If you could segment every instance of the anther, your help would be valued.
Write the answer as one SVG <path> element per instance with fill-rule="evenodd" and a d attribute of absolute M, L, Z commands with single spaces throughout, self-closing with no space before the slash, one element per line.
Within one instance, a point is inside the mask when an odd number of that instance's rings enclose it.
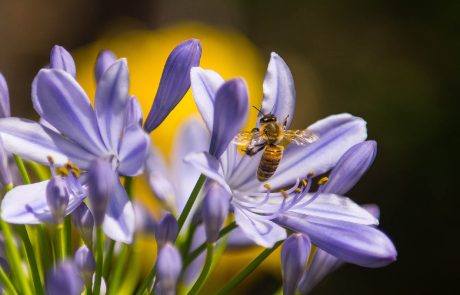
<path fill-rule="evenodd" d="M 315 174 L 315 172 L 311 171 L 305 176 L 308 178 L 310 178 L 314 176 Z"/>
<path fill-rule="evenodd" d="M 286 199 L 290 196 L 289 195 L 286 191 L 282 190 L 280 192 L 282 196 Z"/>
<path fill-rule="evenodd" d="M 301 185 L 304 187 L 306 187 L 308 183 L 307 180 L 303 179 L 301 181 Z"/>
<path fill-rule="evenodd" d="M 298 193 L 302 192 L 301 187 L 300 189 L 299 187 L 295 189 L 294 192 Z"/>
<path fill-rule="evenodd" d="M 271 190 L 272 189 L 270 185 L 268 184 L 264 184 L 264 188 L 268 189 L 266 190 Z"/>
<path fill-rule="evenodd" d="M 322 178 L 318 181 L 318 185 L 322 185 L 328 181 L 330 179 L 328 177 L 324 177 Z"/>

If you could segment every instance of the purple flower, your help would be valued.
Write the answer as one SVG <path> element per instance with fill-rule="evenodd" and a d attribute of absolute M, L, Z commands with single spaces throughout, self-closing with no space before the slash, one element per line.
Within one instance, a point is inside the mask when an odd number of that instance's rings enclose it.
<path fill-rule="evenodd" d="M 84 284 L 82 278 L 76 265 L 71 261 L 63 261 L 58 264 L 54 269 L 52 269 L 46 278 L 46 294 L 51 295 L 58 295 L 62 294 L 75 295 L 81 294 L 84 289 Z"/>
<path fill-rule="evenodd" d="M 48 207 L 49 207 L 54 218 L 57 223 L 62 223 L 64 219 L 64 215 L 68 205 L 69 201 L 69 193 L 66 185 L 64 180 L 61 176 L 57 175 L 52 177 L 48 183 L 46 189 L 46 194 Z"/>
<path fill-rule="evenodd" d="M 7 83 L 1 72 L 0 74 L 0 118 L 10 117 L 10 103 L 9 92 L 8 88 Z"/>
<path fill-rule="evenodd" d="M 79 206 L 74 209 L 72 213 L 72 222 L 76 228 L 84 242 L 90 248 L 92 248 L 93 241 L 93 237 L 94 219 L 92 213 L 84 202 L 81 202 Z"/>
<path fill-rule="evenodd" d="M 211 181 L 207 185 L 206 192 L 204 196 L 203 200 L 201 204 L 201 210 L 203 222 L 205 227 L 207 240 L 211 243 L 215 243 L 218 239 L 219 232 L 223 225 L 225 221 L 229 211 L 229 202 L 228 195 L 225 190 L 221 185 L 216 182 Z"/>
<path fill-rule="evenodd" d="M 32 88 L 32 96 L 34 107 L 46 126 L 25 119 L 15 118 L 0 119 L 0 131 L 6 150 L 29 160 L 48 165 L 48 159 L 50 155 L 56 166 L 61 167 L 70 162 L 84 171 L 88 170 L 93 160 L 97 158 L 110 161 L 115 171 L 113 193 L 108 205 L 103 227 L 105 233 L 112 239 L 128 243 L 132 240 L 134 229 L 134 216 L 133 207 L 123 187 L 118 179 L 118 175 L 133 176 L 141 173 L 149 145 L 149 137 L 138 124 L 127 119 L 127 111 L 133 99 L 129 95 L 129 77 L 126 59 L 120 59 L 113 63 L 101 76 L 97 86 L 94 110 L 85 92 L 70 74 L 60 69 L 42 69 L 35 78 Z M 48 222 L 52 214 L 46 202 L 46 188 L 48 181 L 16 187 L 6 195 L 2 205 L 2 218 L 11 223 L 30 224 Z M 69 204 L 65 214 L 69 214 L 85 199 L 87 178 L 84 174 L 79 178 L 79 190 L 70 190 Z"/>
<path fill-rule="evenodd" d="M 281 252 L 281 261 L 283 277 L 283 294 L 286 295 L 294 294 L 297 288 L 297 285 L 306 267 L 308 258 L 310 253 L 311 244 L 310 240 L 307 236 L 302 234 L 296 233 L 287 238 L 284 242 Z"/>
<path fill-rule="evenodd" d="M 100 226 L 104 221 L 106 210 L 113 192 L 114 183 L 117 175 L 115 175 L 110 163 L 101 159 L 95 159 L 91 164 L 88 173 L 88 195 L 90 208 L 93 215 L 96 226 Z"/>
<path fill-rule="evenodd" d="M 50 67 L 54 69 L 59 69 L 65 71 L 71 75 L 75 78 L 76 76 L 76 66 L 74 61 L 71 55 L 64 47 L 57 45 L 56 45 L 52 48 L 50 56 Z"/>
<path fill-rule="evenodd" d="M 3 187 L 4 186 L 12 185 L 12 178 L 11 173 L 8 166 L 8 157 L 6 153 L 4 148 L 3 143 L 1 136 L 0 137 L 0 183 Z"/>
<path fill-rule="evenodd" d="M 255 176 L 262 152 L 250 158 L 247 154 L 242 157 L 233 144 L 228 145 L 220 159 L 206 152 L 192 154 L 186 157 L 186 161 L 192 164 L 204 174 L 224 187 L 235 213 L 235 220 L 245 234 L 259 245 L 270 247 L 276 242 L 287 237 L 285 227 L 306 234 L 311 239 L 312 243 L 346 261 L 364 266 L 381 266 L 394 260 L 395 251 L 392 243 L 383 233 L 373 227 L 378 222 L 372 215 L 349 199 L 337 194 L 323 192 L 325 185 L 320 185 L 318 192 L 310 193 L 313 176 L 328 172 L 352 146 L 365 140 L 367 135 L 365 120 L 346 114 L 341 114 L 328 117 L 315 123 L 308 128 L 320 137 L 317 141 L 307 146 L 288 145 L 277 171 L 266 184 L 260 183 Z M 264 82 L 264 99 L 262 105 L 262 112 L 272 112 L 279 118 L 287 118 L 291 120 L 295 98 L 292 77 L 286 64 L 277 54 L 273 53 L 268 67 L 268 71 Z M 216 92 L 223 80 L 214 72 L 194 67 L 191 74 L 193 94 L 199 110 L 211 133 L 217 120 L 226 120 L 228 116 L 225 109 L 215 108 Z M 226 137 L 236 136 L 237 130 L 232 129 L 227 131 Z M 242 119 L 233 115 L 232 120 L 238 122 Z M 287 191 L 281 191 L 287 186 L 291 187 Z M 339 171 L 330 174 L 341 175 Z M 232 121 L 221 124 L 231 125 Z"/>
<path fill-rule="evenodd" d="M 156 265 L 157 271 L 157 278 L 158 280 L 156 288 L 156 293 L 162 295 L 167 295 L 176 294 L 176 287 L 179 276 L 181 272 L 182 264 L 181 257 L 177 249 L 172 245 L 172 244 L 168 243 L 160 249 L 157 260 Z"/>
<path fill-rule="evenodd" d="M 102 77 L 104 73 L 117 59 L 115 55 L 112 51 L 108 50 L 103 50 L 101 51 L 100 51 L 97 57 L 95 66 L 94 73 L 96 80 L 97 81 L 99 81 L 101 77 Z"/>
<path fill-rule="evenodd" d="M 75 264 L 78 268 L 83 279 L 86 283 L 90 283 L 92 280 L 92 278 L 96 268 L 96 264 L 94 256 L 87 246 L 81 246 L 76 252 L 74 256 L 74 262 Z"/>
<path fill-rule="evenodd" d="M 172 214 L 168 212 L 167 212 L 165 213 L 164 213 L 158 224 L 157 228 L 155 232 L 155 237 L 157 242 L 158 248 L 162 248 L 166 243 L 174 243 L 175 240 L 178 234 L 178 225 L 176 220 Z"/>

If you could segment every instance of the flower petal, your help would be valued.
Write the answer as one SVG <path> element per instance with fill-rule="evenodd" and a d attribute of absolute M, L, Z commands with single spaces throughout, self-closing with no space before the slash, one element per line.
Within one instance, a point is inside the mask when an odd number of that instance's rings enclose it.
<path fill-rule="evenodd" d="M 129 82 L 129 76 L 126 59 L 120 59 L 111 65 L 102 75 L 98 82 L 95 100 L 95 110 L 98 124 L 101 134 L 101 136 L 107 148 L 111 149 L 113 153 L 118 150 L 121 134 L 123 130 L 126 110 L 128 100 Z"/>
<path fill-rule="evenodd" d="M 62 70 L 68 73 L 73 77 L 75 78 L 76 76 L 76 68 L 75 63 L 72 56 L 71 55 L 64 47 L 57 45 L 56 45 L 52 48 L 50 56 L 50 64 L 51 68 L 56 69 Z"/>
<path fill-rule="evenodd" d="M 191 86 L 194 99 L 198 109 L 207 127 L 210 132 L 213 130 L 214 104 L 215 97 L 217 90 L 221 87 L 225 80 L 216 72 L 212 70 L 206 70 L 199 67 L 195 67 L 191 69 Z"/>
<path fill-rule="evenodd" d="M 132 124 L 137 124 L 142 127 L 143 119 L 143 115 L 141 107 L 139 102 L 135 96 L 130 96 L 126 107 L 125 120 L 125 126 L 128 126 Z"/>
<path fill-rule="evenodd" d="M 78 83 L 67 73 L 61 70 L 49 69 L 42 69 L 37 75 L 34 80 L 32 88 L 32 97 L 35 110 L 47 121 L 69 138 L 77 143 L 88 151 L 94 154 L 101 154 L 106 153 L 106 149 L 102 141 L 94 112 L 88 98 Z"/>
<path fill-rule="evenodd" d="M 351 263 L 366 267 L 381 267 L 393 262 L 396 260 L 397 252 L 392 242 L 384 233 L 372 226 L 363 225 L 354 223 L 329 219 L 299 215 L 300 214 L 284 214 L 274 219 L 277 223 L 287 227 L 292 230 L 307 234 L 315 245 L 342 260 Z"/>
<path fill-rule="evenodd" d="M 273 113 L 282 123 L 287 117 L 287 127 L 289 127 L 294 115 L 296 98 L 293 77 L 287 65 L 281 57 L 277 53 L 272 52 L 266 75 L 263 84 L 263 92 L 264 94 L 261 111 L 263 114 L 258 114 L 259 120 L 264 114 Z"/>
<path fill-rule="evenodd" d="M 183 97 L 190 87 L 190 69 L 199 65 L 201 54 L 201 43 L 196 39 L 190 39 L 178 45 L 171 53 L 167 59 L 156 95 L 150 111 L 145 122 L 144 129 L 149 133 L 159 126 L 166 117 L 179 102 Z"/>
<path fill-rule="evenodd" d="M 141 173 L 149 150 L 150 142 L 150 138 L 148 134 L 137 124 L 133 124 L 125 128 L 123 135 L 123 139 L 120 146 L 119 155 L 120 164 L 119 168 L 119 172 L 123 175 L 129 176 L 133 176 L 137 175 Z"/>
<path fill-rule="evenodd" d="M 192 153 L 188 155 L 184 158 L 184 161 L 191 164 L 203 174 L 219 183 L 230 193 L 232 192 L 226 181 L 224 177 L 220 168 L 220 164 L 218 160 L 207 152 L 201 152 L 199 153 Z"/>
<path fill-rule="evenodd" d="M 57 166 L 62 166 L 70 160 L 76 165 L 82 168 L 87 168 L 89 163 L 94 156 L 77 145 L 51 130 L 35 122 L 24 119 L 10 117 L 6 118 L 0 119 L 0 135 L 3 140 L 5 148 L 9 152 L 14 153 L 25 159 L 41 163 L 47 165 L 49 162 L 47 157 L 51 156 Z"/>
<path fill-rule="evenodd" d="M 234 79 L 226 82 L 219 88 L 216 94 L 214 106 L 214 111 L 213 126 L 210 146 L 209 153 L 219 159 L 220 157 L 236 134 L 244 125 L 248 111 L 248 96 L 247 87 L 243 79 Z"/>
<path fill-rule="evenodd" d="M 4 77 L 0 71 L 0 118 L 9 117 L 10 117 L 10 100 L 8 86 L 6 81 Z"/>
<path fill-rule="evenodd" d="M 357 143 L 364 141 L 367 136 L 366 123 L 363 119 L 347 114 L 339 114 L 330 116 L 315 123 L 308 128 L 320 137 L 317 141 L 307 146 L 303 146 L 289 145 L 286 150 L 275 175 L 267 182 L 274 188 L 278 188 L 295 182 L 296 178 L 302 178 L 310 172 L 314 172 L 316 176 L 326 172 L 333 167 L 344 153 L 351 147 Z M 262 184 L 254 177 L 249 179 L 242 189 L 258 187 L 263 190 Z"/>
<path fill-rule="evenodd" d="M 235 211 L 235 220 L 241 230 L 251 239 L 257 244 L 267 248 L 271 247 L 278 241 L 285 239 L 287 235 L 286 230 L 279 226 L 275 223 L 249 211 L 239 207 L 237 204 L 233 203 Z"/>
<path fill-rule="evenodd" d="M 378 219 L 377 219 L 365 209 L 361 207 L 350 199 L 346 197 L 339 196 L 334 194 L 320 194 L 314 201 L 305 206 L 302 204 L 306 202 L 301 202 L 288 211 L 310 216 L 338 220 L 368 225 L 378 225 Z M 309 198 L 305 198 L 307 203 Z"/>
<path fill-rule="evenodd" d="M 112 51 L 106 49 L 99 52 L 96 62 L 95 67 L 95 74 L 96 82 L 100 80 L 104 73 L 117 59 L 115 55 Z"/>
<path fill-rule="evenodd" d="M 113 195 L 110 199 L 103 225 L 103 229 L 106 235 L 113 240 L 129 244 L 132 242 L 133 237 L 135 230 L 135 222 L 134 209 L 132 204 L 129 200 L 127 193 L 119 181 L 116 179 Z"/>
<path fill-rule="evenodd" d="M 331 172 L 329 177 L 329 181 L 325 184 L 324 191 L 337 194 L 346 194 L 360 179 L 369 168 L 373 162 L 375 158 L 377 150 L 377 145 L 375 141 L 364 141 L 366 142 L 359 143 L 350 148 L 340 159 L 337 164 Z"/>
<path fill-rule="evenodd" d="M 18 186 L 14 188 L 6 194 L 2 202 L 1 207 L 2 211 L 1 216 L 6 222 L 17 224 L 36 224 L 48 222 L 54 222 L 54 218 L 47 203 L 46 190 L 49 180 L 31 184 Z M 69 202 L 64 214 L 66 215 L 70 214 L 84 199 L 84 195 L 79 195 L 71 193 L 69 195 Z"/>

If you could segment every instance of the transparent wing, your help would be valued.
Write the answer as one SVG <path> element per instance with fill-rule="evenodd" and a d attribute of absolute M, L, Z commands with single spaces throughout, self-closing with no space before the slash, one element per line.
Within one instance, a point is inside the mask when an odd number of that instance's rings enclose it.
<path fill-rule="evenodd" d="M 305 130 L 286 130 L 284 134 L 284 139 L 285 139 L 290 142 L 292 142 L 298 145 L 303 145 L 307 144 L 312 143 L 319 139 L 319 136 L 311 131 L 307 129 L 303 129 Z"/>
<path fill-rule="evenodd" d="M 233 138 L 232 143 L 241 146 L 247 146 L 250 142 L 251 140 L 257 132 L 253 131 L 241 131 Z"/>

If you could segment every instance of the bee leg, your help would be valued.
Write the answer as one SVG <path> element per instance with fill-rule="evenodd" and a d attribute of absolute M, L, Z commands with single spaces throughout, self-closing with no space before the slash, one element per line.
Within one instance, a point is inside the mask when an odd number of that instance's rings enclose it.
<path fill-rule="evenodd" d="M 245 153 L 249 156 L 252 156 L 256 154 L 265 148 L 265 144 L 261 144 L 263 145 L 256 146 L 257 148 L 255 151 L 254 148 L 250 148 L 246 149 Z"/>
<path fill-rule="evenodd" d="M 286 129 L 289 116 L 290 115 L 287 115 L 284 120 L 283 123 L 283 128 Z"/>
<path fill-rule="evenodd" d="M 251 132 L 254 133 L 259 131 L 259 128 L 256 127 L 252 129 Z"/>

